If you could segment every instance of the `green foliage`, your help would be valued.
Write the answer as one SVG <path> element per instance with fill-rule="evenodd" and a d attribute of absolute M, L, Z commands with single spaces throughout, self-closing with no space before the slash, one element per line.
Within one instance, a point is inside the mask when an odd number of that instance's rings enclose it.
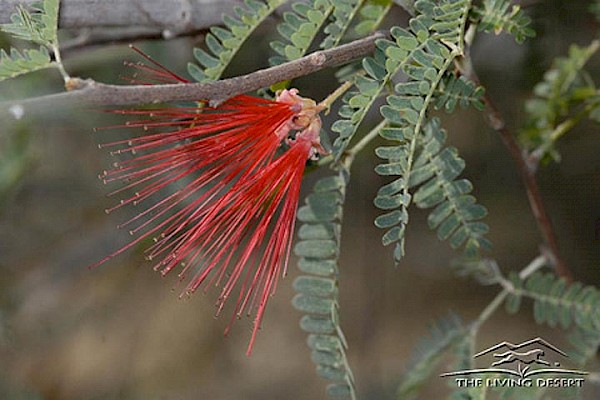
<path fill-rule="evenodd" d="M 188 71 L 193 78 L 200 82 L 210 81 L 219 79 L 227 66 L 247 39 L 261 23 L 279 7 L 286 0 L 269 0 L 265 2 L 253 0 L 244 0 L 247 8 L 235 7 L 236 18 L 225 15 L 222 20 L 226 28 L 218 27 L 212 27 L 206 37 L 205 42 L 209 52 L 198 48 L 194 48 L 194 56 L 202 67 L 192 63 L 188 63 Z"/>
<path fill-rule="evenodd" d="M 398 66 L 387 71 L 385 66 L 386 58 L 384 51 L 385 44 L 376 47 L 373 57 L 364 58 L 360 67 L 356 64 L 352 64 L 340 70 L 338 76 L 341 81 L 354 79 L 354 89 L 349 91 L 343 98 L 343 104 L 340 108 L 339 113 L 340 118 L 330 129 L 338 134 L 333 145 L 333 152 L 338 160 L 351 141 L 365 117 L 385 87 L 390 78 L 398 71 Z M 389 1 L 372 1 L 365 4 L 361 10 L 361 15 L 364 19 L 355 27 L 360 34 L 366 34 L 377 28 L 389 10 L 391 5 Z"/>
<path fill-rule="evenodd" d="M 4 50 L 0 50 L 0 81 L 51 66 L 51 60 L 48 51 L 44 46 L 39 49 L 24 50 L 21 52 L 14 48 L 11 48 L 9 55 Z"/>
<path fill-rule="evenodd" d="M 563 278 L 559 278 L 552 273 L 544 273 L 536 272 L 522 283 L 514 283 L 513 296 L 522 296 L 534 299 L 534 319 L 539 324 L 547 324 L 552 327 L 560 326 L 565 329 L 575 326 L 588 332 L 600 332 L 600 291 L 592 286 L 585 286 L 578 282 L 568 284 Z M 510 310 L 516 312 L 518 308 L 514 306 Z M 516 277 L 512 276 L 511 281 L 515 282 Z"/>
<path fill-rule="evenodd" d="M 497 284 L 502 278 L 499 268 L 495 260 L 488 258 L 466 258 L 462 257 L 454 260 L 451 264 L 452 268 L 457 275 L 463 277 L 471 277 L 478 281 L 481 285 L 488 285 Z"/>
<path fill-rule="evenodd" d="M 321 48 L 326 49 L 334 47 L 338 45 L 346 32 L 352 20 L 363 4 L 364 0 L 331 0 L 334 8 L 331 14 L 332 20 L 324 29 L 325 34 L 327 35 L 321 44 Z"/>
<path fill-rule="evenodd" d="M 331 130 L 338 134 L 333 145 L 333 151 L 338 160 L 356 133 L 359 127 L 369 111 L 391 77 L 399 68 L 395 65 L 386 70 L 385 59 L 385 55 L 379 43 L 373 57 L 367 57 L 363 59 L 362 65 L 366 74 L 359 72 L 354 74 L 353 80 L 355 89 L 348 92 L 343 98 L 343 104 L 340 108 L 339 113 L 340 118 L 332 125 Z"/>
<path fill-rule="evenodd" d="M 312 360 L 316 365 L 317 374 L 333 382 L 327 386 L 328 395 L 335 398 L 355 398 L 354 379 L 345 354 L 347 345 L 339 324 L 338 311 L 338 263 L 341 223 L 346 188 L 349 178 L 349 171 L 342 166 L 338 175 L 322 178 L 315 184 L 313 192 L 306 198 L 306 204 L 299 209 L 297 216 L 302 225 L 298 232 L 299 240 L 294 249 L 295 254 L 300 257 L 298 267 L 305 274 L 297 278 L 294 283 L 294 289 L 298 293 L 293 300 L 294 307 L 305 314 L 300 321 L 301 328 L 309 334 L 308 339 Z"/>
<path fill-rule="evenodd" d="M 411 177 L 414 161 L 426 121 L 426 113 L 442 80 L 455 57 L 461 54 L 464 43 L 464 33 L 470 2 L 465 0 L 446 0 L 435 2 L 428 0 L 419 0 L 415 4 L 418 15 L 410 20 L 410 30 L 397 27 L 392 28 L 391 33 L 395 41 L 383 41 L 378 44 L 387 57 L 383 69 L 381 63 L 369 65 L 371 71 L 365 69 L 376 78 L 383 78 L 386 74 L 399 68 L 407 77 L 407 81 L 399 83 L 395 86 L 395 94 L 387 97 L 387 104 L 381 107 L 381 114 L 390 122 L 391 126 L 380 131 L 380 136 L 395 143 L 394 145 L 377 148 L 377 155 L 387 161 L 376 168 L 377 173 L 384 176 L 396 176 L 395 180 L 381 188 L 375 200 L 376 206 L 388 212 L 376 219 L 376 226 L 387 230 L 383 237 L 384 246 L 395 243 L 394 258 L 397 264 L 404 255 L 404 236 L 408 218 L 408 208 L 412 200 L 409 190 L 412 181 Z"/>
<path fill-rule="evenodd" d="M 458 371 L 470 369 L 474 368 L 473 357 L 473 348 L 475 344 L 475 337 L 469 332 L 459 339 L 453 347 L 453 352 L 454 360 L 452 370 Z M 484 387 L 475 387 L 467 388 L 457 387 L 454 381 L 450 380 L 448 384 L 453 390 L 449 397 L 450 400 L 465 400 L 484 399 L 486 388 Z"/>
<path fill-rule="evenodd" d="M 526 103 L 526 110 L 529 117 L 521 137 L 525 146 L 536 151 L 536 155 L 539 159 L 548 153 L 558 159 L 558 155 L 553 147 L 554 142 L 570 129 L 580 120 L 586 116 L 600 121 L 600 98 L 594 83 L 590 76 L 584 69 L 585 65 L 600 46 L 600 41 L 596 40 L 586 47 L 571 46 L 568 57 L 555 59 L 552 68 L 544 74 L 544 80 L 536 85 L 534 89 L 535 97 Z M 580 112 L 571 118 L 571 113 L 579 108 L 583 108 Z"/>
<path fill-rule="evenodd" d="M 417 27 L 424 26 L 424 22 L 431 23 L 434 34 L 430 42 L 414 47 L 414 53 L 405 51 L 390 41 L 378 41 L 374 56 L 363 59 L 363 65 L 366 75 L 357 74 L 355 81 L 356 90 L 350 92 L 344 99 L 344 104 L 340 109 L 339 114 L 341 118 L 330 129 L 339 134 L 334 143 L 334 153 L 339 158 L 354 136 L 364 118 L 384 89 L 390 78 L 400 70 L 409 71 L 414 71 L 419 68 L 411 65 L 427 52 L 427 47 L 437 46 L 431 43 L 437 40 L 447 40 L 442 34 L 452 38 L 454 24 L 446 21 L 447 16 L 441 15 L 432 20 L 430 15 L 424 15 L 414 20 L 413 24 Z M 479 98 L 482 94 L 481 89 L 471 90 L 473 84 L 468 84 L 466 80 L 462 79 L 457 84 L 449 77 L 446 83 L 434 87 L 435 93 L 441 95 L 438 104 L 446 104 L 450 107 L 454 100 L 458 100 L 462 104 L 469 102 L 480 102 Z M 465 7 L 465 2 L 450 2 L 442 6 L 437 7 L 429 12 L 447 12 L 451 15 L 459 5 Z M 419 1 L 417 5 L 425 10 L 432 4 L 428 1 Z M 392 35 L 404 30 L 400 28 L 392 28 Z M 384 5 L 378 8 L 385 9 Z"/>
<path fill-rule="evenodd" d="M 334 8 L 332 4 L 329 0 L 311 0 L 307 2 L 297 2 L 292 5 L 293 11 L 287 12 L 283 14 L 283 22 L 278 25 L 277 29 L 280 35 L 287 40 L 286 42 L 278 41 L 271 42 L 271 47 L 278 55 L 270 58 L 270 65 L 277 65 L 300 58 L 305 55 L 320 29 L 327 20 Z"/>
<path fill-rule="evenodd" d="M 523 287 L 523 282 L 519 276 L 516 272 L 512 271 L 509 275 L 509 279 L 514 289 L 514 292 L 509 292 L 505 302 L 505 308 L 508 314 L 515 314 L 519 311 L 522 300 L 521 291 Z"/>
<path fill-rule="evenodd" d="M 455 109 L 456 105 L 460 105 L 461 108 L 466 108 L 470 106 L 480 111 L 484 109 L 485 105 L 482 100 L 483 95 L 485 91 L 483 87 L 477 85 L 462 76 L 458 77 L 454 73 L 450 73 L 445 75 L 435 92 L 435 99 L 434 107 L 437 109 L 442 109 L 451 114 Z"/>
<path fill-rule="evenodd" d="M 355 32 L 359 35 L 365 35 L 377 29 L 389 11 L 393 4 L 393 0 L 367 0 L 359 11 L 359 21 L 354 28 Z"/>
<path fill-rule="evenodd" d="M 447 350 L 464 341 L 466 330 L 457 314 L 451 313 L 446 317 L 434 322 L 430 328 L 430 334 L 419 343 L 415 349 L 412 360 L 408 365 L 406 374 L 403 377 L 397 392 L 397 399 L 406 400 L 417 398 L 419 391 L 442 360 Z"/>
<path fill-rule="evenodd" d="M 568 340 L 572 347 L 568 351 L 569 356 L 578 366 L 582 367 L 589 361 L 596 357 L 600 344 L 600 331 L 592 331 L 584 329 L 579 329 L 575 328 L 568 336 Z"/>
<path fill-rule="evenodd" d="M 485 223 L 478 221 L 487 215 L 487 210 L 482 205 L 476 204 L 476 200 L 470 193 L 473 187 L 471 183 L 465 179 L 455 180 L 464 169 L 466 163 L 458 155 L 458 151 L 452 147 L 444 147 L 447 133 L 441 129 L 439 120 L 435 118 L 428 122 L 423 131 L 423 143 L 418 147 L 422 149 L 416 158 L 409 182 L 409 188 L 414 190 L 419 185 L 413 199 L 418 208 L 435 208 L 428 217 L 428 224 L 431 229 L 436 229 L 440 240 L 449 240 L 451 245 L 455 250 L 465 244 L 466 256 L 470 258 L 478 257 L 480 249 L 489 249 L 492 245 L 483 235 L 487 233 L 489 229 Z M 382 208 L 386 204 L 377 204 Z"/>
<path fill-rule="evenodd" d="M 478 27 L 480 31 L 499 33 L 506 32 L 514 36 L 517 43 L 522 43 L 529 37 L 535 37 L 535 31 L 530 27 L 531 19 L 525 15 L 518 5 L 511 5 L 511 1 L 507 0 L 484 0 L 483 6 L 474 8 L 473 12 L 475 21 L 479 23 Z"/>
<path fill-rule="evenodd" d="M 19 4 L 15 13 L 11 15 L 11 23 L 0 25 L 0 30 L 20 39 L 41 45 L 39 49 L 18 50 L 11 47 L 9 54 L 4 50 L 0 50 L 0 81 L 48 67 L 53 66 L 48 50 L 55 50 L 57 46 L 57 32 L 59 0 L 45 0 L 41 3 L 31 6 L 33 13 L 29 11 Z"/>
<path fill-rule="evenodd" d="M 11 15 L 11 23 L 0 25 L 0 30 L 10 34 L 17 38 L 28 41 L 34 42 L 47 47 L 51 47 L 57 43 L 57 27 L 59 0 L 44 0 L 43 2 L 35 4 L 31 7 L 33 12 L 32 14 L 22 6 L 17 6 L 17 12 Z"/>

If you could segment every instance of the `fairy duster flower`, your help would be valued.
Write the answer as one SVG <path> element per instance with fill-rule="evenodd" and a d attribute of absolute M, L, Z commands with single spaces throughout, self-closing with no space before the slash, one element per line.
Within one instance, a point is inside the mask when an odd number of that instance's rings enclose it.
<path fill-rule="evenodd" d="M 94 265 L 101 264 L 148 238 L 155 242 L 145 250 L 146 257 L 163 276 L 176 270 L 180 280 L 188 282 L 181 295 L 193 293 L 202 285 L 206 291 L 211 285 L 221 286 L 221 291 L 216 303 L 218 316 L 228 298 L 236 297 L 234 316 L 226 331 L 228 332 L 235 318 L 245 314 L 253 316 L 253 332 L 248 349 L 250 353 L 270 296 L 274 294 L 279 277 L 286 274 L 302 177 L 307 160 L 325 152 L 319 141 L 321 107 L 312 100 L 300 97 L 296 88 L 279 92 L 274 101 L 245 95 L 236 96 L 216 107 L 174 107 L 149 110 L 125 110 L 118 113 L 138 118 L 123 125 L 140 131 L 136 137 L 99 145 L 124 158 L 99 176 L 106 183 L 121 182 L 122 186 L 111 193 L 122 198 L 108 213 L 126 205 L 137 205 L 141 211 L 118 227 L 127 229 L 137 238 Z M 140 70 L 151 73 L 158 82 L 187 82 L 145 56 L 159 68 L 136 66 Z M 279 156 L 278 148 L 285 148 Z"/>

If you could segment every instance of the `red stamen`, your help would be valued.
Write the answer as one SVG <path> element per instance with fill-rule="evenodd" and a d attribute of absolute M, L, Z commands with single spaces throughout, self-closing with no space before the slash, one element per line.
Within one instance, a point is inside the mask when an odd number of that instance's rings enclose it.
<path fill-rule="evenodd" d="M 124 199 L 106 211 L 110 212 L 130 204 L 141 206 L 140 212 L 118 226 L 138 236 L 128 244 L 96 263 L 92 268 L 105 262 L 150 237 L 155 240 L 145 251 L 146 258 L 154 261 L 154 269 L 165 275 L 177 269 L 180 280 L 188 280 L 182 295 L 193 293 L 203 284 L 205 290 L 212 285 L 222 286 L 216 305 L 216 315 L 220 314 L 227 300 L 237 291 L 234 313 L 225 333 L 229 332 L 235 318 L 244 314 L 253 315 L 253 330 L 247 353 L 251 352 L 270 296 L 274 295 L 279 277 L 287 272 L 302 177 L 306 161 L 317 147 L 320 123 L 312 101 L 300 98 L 295 90 L 284 91 L 275 102 L 244 95 L 237 96 L 216 107 L 191 108 L 187 107 L 146 110 L 113 110 L 108 112 L 139 118 L 126 124 L 107 128 L 141 128 L 150 132 L 125 140 L 118 140 L 102 145 L 125 158 L 100 176 L 105 183 L 122 182 L 123 186 L 111 192 L 109 196 L 122 195 Z M 131 47 L 153 65 L 134 65 L 141 72 L 150 74 L 153 82 L 187 82 L 137 49 Z M 287 140 L 291 130 L 299 131 L 290 148 L 277 158 L 276 151 L 282 141 Z M 297 125 L 296 116 L 305 124 L 309 121 L 310 125 Z"/>

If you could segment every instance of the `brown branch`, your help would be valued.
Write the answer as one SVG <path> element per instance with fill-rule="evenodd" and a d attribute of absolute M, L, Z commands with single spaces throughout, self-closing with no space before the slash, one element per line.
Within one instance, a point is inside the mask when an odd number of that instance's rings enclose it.
<path fill-rule="evenodd" d="M 574 275 L 560 256 L 558 244 L 556 237 L 550 218 L 545 208 L 535 176 L 536 166 L 528 164 L 528 156 L 519 146 L 514 136 L 506 126 L 506 124 L 500 112 L 486 92 L 482 98 L 486 106 L 484 110 L 487 123 L 499 134 L 502 141 L 515 163 L 520 176 L 525 188 L 531 209 L 546 246 L 550 262 L 554 265 L 557 274 L 571 283 Z M 479 86 L 481 83 L 472 65 L 468 52 L 459 62 L 458 66 L 462 74 Z"/>
<path fill-rule="evenodd" d="M 483 98 L 486 105 L 486 118 L 491 127 L 498 132 L 505 146 L 508 150 L 516 165 L 526 190 L 527 195 L 531 209 L 536 220 L 538 227 L 547 246 L 557 273 L 560 276 L 571 282 L 573 279 L 573 274 L 559 255 L 559 249 L 556 237 L 549 215 L 547 214 L 535 176 L 535 169 L 528 164 L 526 154 L 522 151 L 511 132 L 506 128 L 505 123 L 498 110 L 492 102 L 487 93 Z"/>
<path fill-rule="evenodd" d="M 376 40 L 384 38 L 384 33 L 375 33 L 365 38 L 331 49 L 315 52 L 300 59 L 245 75 L 219 81 L 206 83 L 155 85 L 156 86 L 133 85 L 128 86 L 103 84 L 90 79 L 86 80 L 75 78 L 68 83 L 71 91 L 28 99 L 0 103 L 0 120 L 10 117 L 19 119 L 34 114 L 49 112 L 54 110 L 85 106 L 124 105 L 158 103 L 180 100 L 192 101 L 207 100 L 217 104 L 235 95 L 252 91 L 283 81 L 307 75 L 320 70 L 346 63 L 365 56 L 374 50 Z"/>
<path fill-rule="evenodd" d="M 148 0 L 61 0 L 59 19 L 59 27 L 68 29 L 91 28 L 103 27 L 112 29 L 120 27 L 140 27 L 157 29 L 165 36 L 176 36 L 183 32 L 200 30 L 221 23 L 221 17 L 223 13 L 232 10 L 234 5 L 242 5 L 241 0 Z M 17 5 L 30 6 L 38 0 L 1 0 L 0 5 L 0 23 L 10 23 L 10 15 L 14 13 Z"/>

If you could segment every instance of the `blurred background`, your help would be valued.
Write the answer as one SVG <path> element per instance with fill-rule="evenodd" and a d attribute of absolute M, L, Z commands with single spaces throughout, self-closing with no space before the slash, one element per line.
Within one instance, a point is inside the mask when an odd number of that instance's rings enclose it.
<path fill-rule="evenodd" d="M 174 276 L 163 279 L 144 262 L 139 247 L 91 271 L 85 267 L 127 243 L 129 235 L 115 228 L 132 210 L 106 215 L 104 209 L 114 204 L 96 175 L 110 166 L 111 158 L 96 145 L 106 140 L 105 133 L 92 133 L 94 127 L 110 125 L 116 121 L 96 110 L 57 110 L 35 119 L 0 121 L 0 399 L 295 399 L 300 400 L 325 398 L 323 381 L 315 375 L 303 333 L 298 326 L 299 313 L 290 306 L 295 268 L 280 282 L 277 295 L 272 299 L 252 356 L 244 356 L 251 330 L 251 320 L 239 321 L 228 338 L 222 337 L 228 318 L 213 319 L 214 292 L 179 301 Z M 346 206 L 340 267 L 341 322 L 350 345 L 349 354 L 361 399 L 392 399 L 413 349 L 427 333 L 429 323 L 453 310 L 466 321 L 475 318 L 498 291 L 455 276 L 448 267 L 456 254 L 426 227 L 427 213 L 413 208 L 407 236 L 407 256 L 399 268 L 393 268 L 392 249 L 381 248 L 381 233 L 372 223 L 378 212 L 371 203 L 383 180 L 372 171 L 378 161 L 370 148 L 363 152 L 355 163 Z M 518 46 L 511 37 L 480 34 L 471 53 L 484 86 L 505 116 L 510 129 L 517 133 L 525 118 L 523 104 L 554 58 L 566 55 L 570 44 L 587 45 L 598 33 L 598 25 L 587 9 L 591 2 L 548 0 L 528 7 L 538 37 Z M 477 199 L 488 208 L 494 256 L 504 271 L 520 269 L 537 256 L 541 239 L 511 158 L 478 112 L 469 110 L 441 116 L 451 144 L 457 147 L 468 164 L 464 175 L 474 183 Z M 541 191 L 558 236 L 561 253 L 578 281 L 599 286 L 600 236 L 600 129 L 586 122 L 557 143 L 563 162 L 545 165 L 538 174 Z M 123 83 L 122 76 L 130 75 L 122 61 L 139 59 L 126 45 L 108 45 L 65 52 L 66 66 L 71 75 L 111 83 Z M 483 328 L 476 347 L 484 348 L 503 340 L 521 341 L 540 335 L 559 347 L 566 346 L 563 332 L 534 324 L 529 301 L 519 315 L 510 317 L 502 308 Z M 138 46 L 171 69 L 185 76 L 192 49 L 204 41 L 200 35 L 178 39 L 136 42 Z M 47 70 L 0 83 L 0 101 L 62 91 L 62 81 L 57 71 Z M 268 42 L 275 39 L 274 19 L 257 31 L 233 62 L 226 75 L 233 76 L 265 67 L 270 53 Z M 324 71 L 294 82 L 303 95 L 320 100 L 337 86 L 332 71 Z M 434 376 L 421 395 L 423 399 L 444 398 L 448 392 L 447 382 Z M 388 17 L 386 24 L 405 24 L 407 17 L 400 8 Z M 587 68 L 598 83 L 600 58 L 597 54 Z M 600 391 L 588 383 L 585 398 L 600 399 Z M 307 177 L 302 190 L 309 191 L 321 171 Z M 0 47 L 8 48 L 9 39 L 0 35 Z M 587 370 L 600 370 L 596 361 Z M 376 121 L 366 122 L 363 133 Z M 65 41 L 73 34 L 63 31 Z"/>

